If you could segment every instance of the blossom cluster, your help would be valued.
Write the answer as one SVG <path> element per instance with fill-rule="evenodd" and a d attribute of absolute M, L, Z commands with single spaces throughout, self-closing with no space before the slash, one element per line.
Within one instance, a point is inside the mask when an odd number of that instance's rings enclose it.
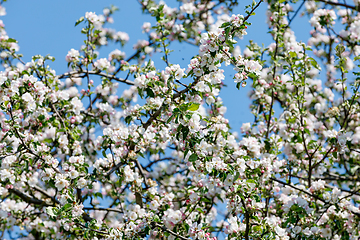
<path fill-rule="evenodd" d="M 75 23 L 83 27 L 84 45 L 78 49 L 70 49 L 65 58 L 70 71 L 60 74 L 50 67 L 54 57 L 35 55 L 29 63 L 23 60 L 16 41 L 6 34 L 4 23 L 0 22 L 0 137 L 0 222 L 6 234 L 20 228 L 19 239 L 198 239 L 202 240 L 269 239 L 283 240 L 298 239 L 360 239 L 359 185 L 360 133 L 359 91 L 360 83 L 357 61 L 360 50 L 358 0 L 355 6 L 327 1 L 322 3 L 307 1 L 299 6 L 293 1 L 256 1 L 247 7 L 244 15 L 233 14 L 236 1 L 205 1 L 195 0 L 179 1 L 179 8 L 169 7 L 164 1 L 140 0 L 140 7 L 155 18 L 156 24 L 145 22 L 140 29 L 149 37 L 136 41 L 132 55 L 116 48 L 104 57 L 100 47 L 114 41 L 125 45 L 129 40 L 128 34 L 104 27 L 112 22 L 116 7 L 105 8 L 102 14 L 88 12 Z M 243 95 L 247 81 L 252 86 L 249 94 L 254 121 L 243 123 L 239 133 L 233 131 L 221 96 L 224 85 L 238 88 Z M 251 40 L 241 55 L 239 46 L 255 13 L 263 5 L 267 5 L 266 19 L 273 42 L 265 48 Z M 174 40 L 195 45 L 199 48 L 186 67 L 172 62 L 169 54 Z M 308 15 L 311 36 L 307 43 L 298 41 L 291 21 L 304 7 L 303 15 Z M 161 65 L 155 60 L 159 54 L 166 65 Z M 230 81 L 226 66 L 233 68 Z M 5 9 L 0 5 L 0 15 L 5 15 Z"/>

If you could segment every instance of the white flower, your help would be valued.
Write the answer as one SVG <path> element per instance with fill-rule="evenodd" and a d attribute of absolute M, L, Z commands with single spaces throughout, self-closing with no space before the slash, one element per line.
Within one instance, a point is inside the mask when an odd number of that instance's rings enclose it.
<path fill-rule="evenodd" d="M 77 97 L 76 97 L 71 100 L 71 104 L 72 104 L 74 108 L 73 110 L 77 116 L 78 115 L 79 115 L 81 110 L 84 110 L 83 104 L 79 98 Z"/>
<path fill-rule="evenodd" d="M 94 23 L 100 20 L 99 19 L 99 18 L 95 13 L 91 12 L 86 12 L 85 14 L 85 18 L 87 18 L 90 22 Z"/>
<path fill-rule="evenodd" d="M 305 149 L 303 144 L 301 143 L 296 143 L 295 147 L 296 151 L 296 153 L 302 153 L 304 150 Z"/>
<path fill-rule="evenodd" d="M 112 51 L 109 55 L 108 57 L 110 61 L 111 60 L 115 59 L 120 60 L 124 58 L 125 58 L 126 55 L 125 52 L 119 51 L 121 50 L 115 49 L 117 50 Z"/>
<path fill-rule="evenodd" d="M 184 13 L 191 14 L 193 14 L 197 9 L 194 5 L 194 3 L 185 3 L 181 6 L 180 7 L 180 11 Z"/>
<path fill-rule="evenodd" d="M 6 14 L 6 8 L 2 6 L 0 6 L 0 16 L 5 16 Z"/>
<path fill-rule="evenodd" d="M 149 22 L 144 22 L 142 28 L 144 33 L 145 32 L 149 32 L 151 27 L 151 23 Z"/>
<path fill-rule="evenodd" d="M 127 182 L 131 182 L 135 180 L 134 173 L 128 164 L 127 167 L 126 165 L 124 169 L 125 181 Z"/>
<path fill-rule="evenodd" d="M 144 48 L 144 52 L 147 54 L 151 54 L 149 53 L 153 52 L 154 48 L 152 47 L 147 46 Z"/>
<path fill-rule="evenodd" d="M 60 142 L 60 147 L 64 148 L 65 147 L 67 146 L 68 142 L 67 136 L 65 135 L 61 135 L 58 140 L 59 144 Z"/>
<path fill-rule="evenodd" d="M 26 92 L 28 93 L 23 94 L 22 97 L 22 98 L 24 101 L 29 103 L 34 102 L 34 100 L 30 93 Z"/>
<path fill-rule="evenodd" d="M 229 174 L 225 180 L 225 186 L 230 187 L 232 186 L 234 181 L 234 177 L 233 176 Z"/>
<path fill-rule="evenodd" d="M 249 123 L 244 123 L 241 128 L 241 132 L 244 133 L 249 132 L 251 128 L 251 123 L 247 122 Z"/>
<path fill-rule="evenodd" d="M 81 178 L 77 181 L 77 185 L 80 189 L 85 187 L 87 184 L 87 180 L 83 178 Z"/>
<path fill-rule="evenodd" d="M 158 202 L 159 201 L 154 200 L 150 202 L 150 209 L 156 211 L 160 205 Z"/>
<path fill-rule="evenodd" d="M 283 237 L 281 236 L 286 236 L 286 229 L 284 229 L 278 226 L 278 225 L 275 227 L 275 231 L 278 236 Z"/>
<path fill-rule="evenodd" d="M 175 78 L 176 80 L 180 80 L 184 75 L 184 69 L 179 68 L 175 73 Z"/>
<path fill-rule="evenodd" d="M 339 132 L 337 137 L 338 141 L 338 145 L 339 144 L 341 149 L 340 153 L 345 153 L 343 152 L 348 151 L 348 149 L 347 144 L 346 146 L 347 141 L 351 141 L 352 140 L 352 136 L 353 132 Z"/>
<path fill-rule="evenodd" d="M 4 181 L 7 179 L 11 182 L 9 183 L 13 183 L 11 184 L 15 183 L 15 175 L 7 169 L 4 169 L 0 171 L 1 180 Z"/>
<path fill-rule="evenodd" d="M 73 169 L 73 171 L 72 169 L 69 173 L 70 178 L 73 179 L 77 178 L 79 176 L 79 172 Z"/>
<path fill-rule="evenodd" d="M 45 168 L 45 172 L 44 170 L 42 180 L 44 181 L 48 180 L 52 178 L 54 174 L 55 173 L 53 169 L 49 168 Z"/>
<path fill-rule="evenodd" d="M 55 185 L 59 191 L 69 186 L 69 182 L 63 177 L 65 176 L 56 176 L 56 178 Z"/>
<path fill-rule="evenodd" d="M 134 220 L 133 221 L 137 219 L 138 217 L 137 213 L 135 211 L 131 211 L 129 214 L 129 216 L 130 220 Z"/>
<path fill-rule="evenodd" d="M 145 86 L 145 83 L 146 79 L 145 75 L 142 75 L 140 76 L 136 78 L 135 78 L 134 82 L 135 86 L 139 87 L 141 88 Z"/>
<path fill-rule="evenodd" d="M 213 168 L 214 167 L 213 162 L 207 161 L 209 162 L 206 162 L 205 166 L 206 170 L 210 173 L 212 172 Z"/>
<path fill-rule="evenodd" d="M 311 184 L 311 188 L 316 191 L 320 190 L 324 188 L 325 188 L 325 181 L 321 180 L 317 180 L 319 181 L 313 181 Z"/>
<path fill-rule="evenodd" d="M 194 203 L 199 199 L 199 197 L 197 193 L 195 192 L 193 192 L 189 197 L 191 202 Z"/>
<path fill-rule="evenodd" d="M 332 232 L 331 228 L 323 228 L 325 229 L 321 229 L 320 231 L 323 237 L 327 239 L 330 239 L 331 235 L 332 237 Z"/>
<path fill-rule="evenodd" d="M 100 58 L 102 59 L 98 59 L 94 64 L 95 68 L 99 69 L 100 70 L 108 70 L 110 67 L 110 62 L 105 58 Z"/>
<path fill-rule="evenodd" d="M 0 72 L 0 85 L 2 85 L 7 79 L 7 77 L 2 73 L 4 72 Z"/>

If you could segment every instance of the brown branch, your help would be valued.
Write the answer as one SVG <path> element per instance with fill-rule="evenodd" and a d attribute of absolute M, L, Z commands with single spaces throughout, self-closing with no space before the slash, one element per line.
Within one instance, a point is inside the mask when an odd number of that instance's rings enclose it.
<path fill-rule="evenodd" d="M 270 178 L 270 179 L 279 183 L 290 187 L 306 194 L 316 199 L 317 200 L 319 200 L 325 203 L 325 202 L 326 201 L 321 198 L 305 190 L 299 188 L 293 185 L 282 181 L 275 178 Z"/>
<path fill-rule="evenodd" d="M 345 182 L 349 181 L 360 182 L 360 179 L 354 177 L 350 178 L 348 178 L 338 175 L 329 174 L 328 173 L 329 177 L 312 177 L 312 179 L 317 180 L 334 181 L 345 181 Z M 290 174 L 289 176 L 300 179 L 304 180 L 308 180 L 307 179 L 306 177 L 301 177 L 296 175 Z"/>
<path fill-rule="evenodd" d="M 250 226 L 250 214 L 247 208 L 246 209 L 246 205 L 243 198 L 240 197 L 240 199 L 245 211 L 245 221 L 246 227 L 244 236 L 245 240 L 249 240 Z"/>
<path fill-rule="evenodd" d="M 327 158 L 329 154 L 333 149 L 333 147 L 330 147 L 330 148 L 326 153 L 321 160 L 312 166 L 312 169 L 315 169 L 319 165 Z"/>
<path fill-rule="evenodd" d="M 104 235 L 109 235 L 109 233 L 101 231 L 87 227 L 84 225 L 80 223 L 75 223 L 78 225 L 84 228 L 97 233 Z"/>
<path fill-rule="evenodd" d="M 36 198 L 34 198 L 24 193 L 19 190 L 15 189 L 9 189 L 8 191 L 16 195 L 22 199 L 24 201 L 28 203 L 34 204 L 36 205 L 51 206 L 53 205 L 48 204 L 44 201 Z"/>
<path fill-rule="evenodd" d="M 329 1 L 323 0 L 316 0 L 316 1 L 325 3 L 326 4 L 336 6 L 340 6 L 344 7 L 349 8 L 351 9 L 359 12 L 359 7 L 349 5 L 342 3 Z"/>
<path fill-rule="evenodd" d="M 176 160 L 174 158 L 170 157 L 165 157 L 167 158 L 163 158 L 156 160 L 155 160 L 149 163 L 148 165 L 143 168 L 147 169 L 150 168 L 153 164 L 163 161 L 167 161 L 168 159 L 168 161 L 172 160 Z"/>
<path fill-rule="evenodd" d="M 76 77 L 86 78 L 87 74 L 94 75 L 96 75 L 108 78 L 108 79 L 113 80 L 124 83 L 128 85 L 134 85 L 134 82 L 127 80 L 115 77 L 114 75 L 110 75 L 99 71 L 86 71 L 80 70 L 82 71 L 74 71 L 66 73 L 63 74 L 58 76 L 59 79 L 65 78 Z M 75 76 L 82 73 L 86 74 L 82 76 Z"/>
<path fill-rule="evenodd" d="M 101 211 L 110 211 L 114 212 L 123 213 L 123 211 L 118 209 L 110 208 L 94 207 L 85 207 L 82 209 L 87 210 L 92 210 L 96 211 L 94 210 Z"/>
<path fill-rule="evenodd" d="M 52 200 L 54 203 L 60 204 L 60 202 L 53 196 L 52 196 L 39 187 L 37 186 L 32 187 L 37 191 L 41 193 Z"/>
<path fill-rule="evenodd" d="M 164 227 L 164 226 L 157 223 L 153 223 L 153 225 L 173 235 L 174 236 L 183 240 L 189 240 L 189 238 L 184 237 L 176 233 L 171 230 Z"/>

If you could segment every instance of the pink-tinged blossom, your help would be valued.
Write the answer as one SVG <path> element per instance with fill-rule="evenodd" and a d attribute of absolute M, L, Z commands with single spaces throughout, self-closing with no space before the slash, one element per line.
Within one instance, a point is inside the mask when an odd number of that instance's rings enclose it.
<path fill-rule="evenodd" d="M 356 40 L 354 41 L 358 41 L 360 37 L 360 20 L 355 20 L 357 21 L 352 22 L 350 26 L 350 35 L 351 39 Z"/>
<path fill-rule="evenodd" d="M 66 58 L 65 58 L 67 62 L 75 62 L 79 61 L 79 58 L 80 54 L 78 50 L 72 49 L 71 49 L 66 56 Z"/>
<path fill-rule="evenodd" d="M 72 211 L 72 215 L 75 217 L 81 216 L 84 212 L 83 209 L 84 208 L 83 204 L 77 204 L 73 207 Z"/>
<path fill-rule="evenodd" d="M 188 2 L 190 3 L 185 3 L 181 6 L 180 7 L 180 11 L 187 14 L 193 14 L 197 9 L 192 2 Z"/>
<path fill-rule="evenodd" d="M 126 56 L 125 52 L 119 51 L 121 50 L 116 49 L 109 53 L 108 59 L 109 61 L 116 60 L 120 60 L 125 58 Z"/>
<path fill-rule="evenodd" d="M 147 32 L 149 32 L 151 27 L 151 23 L 149 22 L 144 22 L 142 26 L 143 32 L 149 33 Z"/>
<path fill-rule="evenodd" d="M 117 32 L 116 36 L 115 37 L 117 40 L 126 42 L 129 41 L 129 35 L 127 33 L 123 32 Z"/>
<path fill-rule="evenodd" d="M 335 25 L 336 15 L 334 11 L 335 10 L 323 9 L 319 9 L 314 12 L 313 16 L 310 20 L 311 25 L 318 29 L 320 29 L 324 24 L 327 25 Z"/>

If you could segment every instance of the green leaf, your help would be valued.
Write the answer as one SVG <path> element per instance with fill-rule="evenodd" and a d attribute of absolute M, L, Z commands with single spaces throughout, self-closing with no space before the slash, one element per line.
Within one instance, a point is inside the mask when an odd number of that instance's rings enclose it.
<path fill-rule="evenodd" d="M 189 230 L 189 225 L 185 223 L 184 226 L 187 233 Z"/>
<path fill-rule="evenodd" d="M 191 103 L 188 108 L 189 111 L 195 111 L 199 109 L 200 104 L 198 103 Z"/>
<path fill-rule="evenodd" d="M 189 157 L 189 161 L 192 162 L 196 161 L 198 158 L 199 157 L 195 154 L 193 154 Z"/>
<path fill-rule="evenodd" d="M 125 118 L 125 122 L 128 124 L 130 124 L 131 120 L 132 120 L 132 116 L 128 116 Z"/>
<path fill-rule="evenodd" d="M 317 69 L 320 70 L 320 68 L 318 64 L 315 59 L 314 59 L 311 57 L 307 58 L 309 59 L 312 66 Z"/>
<path fill-rule="evenodd" d="M 161 221 L 158 215 L 155 215 L 153 218 L 154 222 L 161 222 Z"/>
<path fill-rule="evenodd" d="M 356 166 L 350 169 L 350 172 L 353 174 L 358 170 L 360 166 L 358 165 L 356 165 Z"/>
<path fill-rule="evenodd" d="M 69 210 L 72 206 L 72 204 L 68 203 L 66 203 L 61 209 L 61 211 L 65 211 Z"/>
<path fill-rule="evenodd" d="M 220 27 L 220 28 L 224 28 L 231 25 L 230 22 L 227 22 L 223 23 Z"/>
<path fill-rule="evenodd" d="M 102 152 L 103 157 L 106 158 L 106 156 L 107 158 L 106 153 L 104 149 Z"/>
<path fill-rule="evenodd" d="M 153 98 L 155 95 L 153 91 L 149 88 L 147 88 L 146 91 L 148 96 Z"/>
<path fill-rule="evenodd" d="M 230 48 L 234 48 L 233 43 L 234 45 L 234 42 L 229 40 L 226 40 L 226 42 Z"/>
<path fill-rule="evenodd" d="M 185 140 L 187 137 L 189 132 L 189 128 L 185 127 L 182 128 L 183 139 Z"/>
<path fill-rule="evenodd" d="M 296 58 L 297 54 L 295 52 L 291 51 L 289 53 L 292 58 Z"/>
<path fill-rule="evenodd" d="M 172 114 L 167 120 L 166 123 L 170 123 L 170 122 L 174 117 L 176 115 Z"/>
<path fill-rule="evenodd" d="M 238 179 L 240 175 L 239 172 L 236 172 L 234 179 L 234 182 Z"/>
<path fill-rule="evenodd" d="M 66 132 L 66 129 L 62 128 L 58 130 L 56 131 L 58 132 Z"/>
<path fill-rule="evenodd" d="M 96 197 L 103 198 L 103 195 L 99 192 L 97 192 L 93 195 Z"/>
<path fill-rule="evenodd" d="M 225 39 L 227 42 L 229 35 L 231 29 L 230 28 L 226 28 L 225 31 Z"/>
<path fill-rule="evenodd" d="M 14 43 L 18 42 L 14 39 L 12 38 L 10 38 L 6 40 L 6 42 L 11 43 L 12 42 L 16 42 Z"/>
<path fill-rule="evenodd" d="M 182 131 L 183 126 L 180 124 L 177 128 L 176 133 L 177 131 L 176 138 L 177 140 L 181 140 L 179 138 L 180 134 Z"/>
<path fill-rule="evenodd" d="M 20 87 L 19 90 L 20 94 L 24 94 L 26 90 L 24 87 Z"/>

